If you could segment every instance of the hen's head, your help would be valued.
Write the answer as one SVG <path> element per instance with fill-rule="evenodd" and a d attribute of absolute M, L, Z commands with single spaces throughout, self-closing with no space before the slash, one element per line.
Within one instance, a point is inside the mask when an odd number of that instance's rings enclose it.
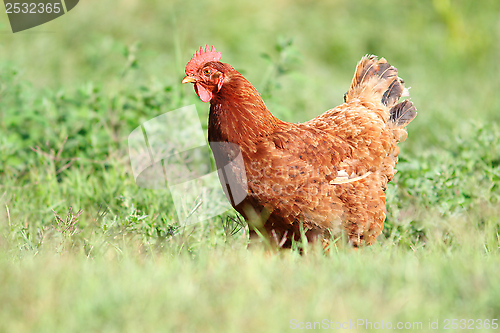
<path fill-rule="evenodd" d="M 221 57 L 221 53 L 216 51 L 214 46 L 210 49 L 207 44 L 204 50 L 201 46 L 199 51 L 196 52 L 186 66 L 185 72 L 187 76 L 182 81 L 182 83 L 194 83 L 194 89 L 203 102 L 209 102 L 213 97 L 222 87 L 227 75 L 227 71 L 232 68 L 228 65 L 220 62 Z"/>

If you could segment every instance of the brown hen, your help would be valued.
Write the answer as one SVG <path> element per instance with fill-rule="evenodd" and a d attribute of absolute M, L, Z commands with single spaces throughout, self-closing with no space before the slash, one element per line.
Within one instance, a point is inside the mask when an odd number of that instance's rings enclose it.
<path fill-rule="evenodd" d="M 208 138 L 213 151 L 218 169 L 223 170 L 240 152 L 245 165 L 234 164 L 228 172 L 218 172 L 225 191 L 233 206 L 251 225 L 251 238 L 258 231 L 284 247 L 290 247 L 293 239 L 298 240 L 304 231 L 308 240 L 326 240 L 344 230 L 353 246 L 373 243 L 382 231 L 386 213 L 384 192 L 389 181 L 393 178 L 399 150 L 396 144 L 406 139 L 406 126 L 416 115 L 416 109 L 409 100 L 397 103 L 406 90 L 402 79 L 397 76 L 397 69 L 375 56 L 364 56 L 358 64 L 350 89 L 344 96 L 344 103 L 307 122 L 296 124 L 279 120 L 270 113 L 256 89 L 238 72 L 228 64 L 220 62 L 221 54 L 208 46 L 194 55 L 186 67 L 184 82 L 192 82 L 196 92 L 203 102 L 210 102 Z M 234 201 L 235 192 L 244 192 L 244 201 Z M 230 143 L 235 145 L 213 144 L 219 142 Z"/>

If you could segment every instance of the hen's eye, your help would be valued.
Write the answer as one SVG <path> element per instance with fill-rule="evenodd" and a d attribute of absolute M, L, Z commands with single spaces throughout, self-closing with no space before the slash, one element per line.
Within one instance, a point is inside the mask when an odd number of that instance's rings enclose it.
<path fill-rule="evenodd" d="M 205 76 L 210 76 L 211 72 L 211 70 L 209 69 L 205 69 L 204 72 L 203 72 Z"/>

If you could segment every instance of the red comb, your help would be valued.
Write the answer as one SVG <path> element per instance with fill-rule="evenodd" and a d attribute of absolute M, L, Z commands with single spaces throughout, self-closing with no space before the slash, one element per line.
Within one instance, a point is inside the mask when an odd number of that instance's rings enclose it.
<path fill-rule="evenodd" d="M 186 66 L 185 70 L 186 74 L 193 74 L 197 71 L 199 67 L 208 62 L 215 61 L 220 61 L 221 57 L 221 53 L 216 51 L 214 46 L 210 49 L 207 43 L 204 51 L 202 46 L 200 50 L 196 52 Z"/>

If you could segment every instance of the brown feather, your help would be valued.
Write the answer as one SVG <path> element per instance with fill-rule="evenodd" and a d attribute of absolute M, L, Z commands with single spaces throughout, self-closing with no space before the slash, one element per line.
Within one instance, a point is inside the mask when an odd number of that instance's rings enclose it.
<path fill-rule="evenodd" d="M 390 116 L 389 121 L 393 123 L 398 127 L 406 126 L 408 124 L 415 118 L 417 114 L 416 109 L 413 104 L 413 103 L 408 100 L 406 100 L 394 106 L 390 111 Z"/>

